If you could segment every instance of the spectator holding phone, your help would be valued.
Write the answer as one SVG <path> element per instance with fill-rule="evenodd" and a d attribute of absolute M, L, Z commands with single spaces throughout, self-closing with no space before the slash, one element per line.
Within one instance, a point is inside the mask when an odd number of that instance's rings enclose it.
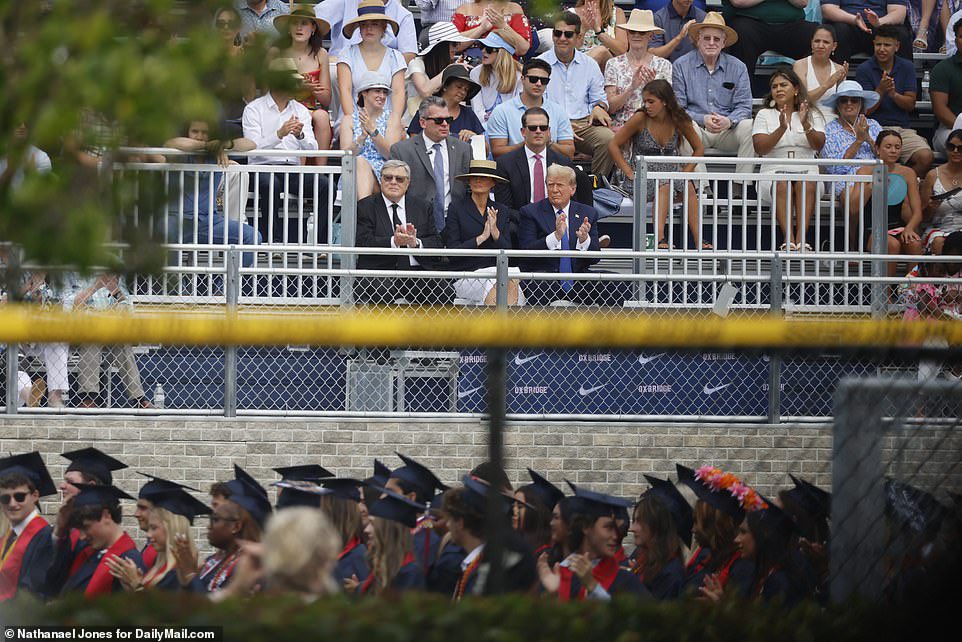
<path fill-rule="evenodd" d="M 907 12 L 907 0 L 821 0 L 821 7 L 824 22 L 831 24 L 835 27 L 839 46 L 836 52 L 837 60 L 844 62 L 850 60 L 851 56 L 856 53 L 871 54 L 873 50 L 873 35 L 876 28 L 883 25 L 889 25 L 897 30 L 900 56 L 911 60 L 912 54 L 912 34 L 904 24 Z"/>

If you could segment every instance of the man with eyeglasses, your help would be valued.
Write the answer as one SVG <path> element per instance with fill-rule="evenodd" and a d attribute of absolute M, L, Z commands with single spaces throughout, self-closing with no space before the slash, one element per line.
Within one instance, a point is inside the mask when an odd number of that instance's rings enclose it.
<path fill-rule="evenodd" d="M 565 12 L 556 19 L 552 33 L 554 48 L 537 57 L 550 65 L 553 82 L 547 88 L 545 94 L 546 99 L 562 105 L 575 135 L 575 147 L 578 152 L 591 156 L 591 172 L 598 176 L 609 176 L 614 166 L 608 150 L 608 144 L 614 135 L 610 128 L 611 118 L 607 111 L 607 98 L 604 89 L 604 79 L 596 61 L 576 49 L 582 36 L 582 25 L 580 17 L 575 12 Z"/>
<path fill-rule="evenodd" d="M 356 245 L 360 247 L 383 248 L 442 248 L 442 242 L 436 228 L 432 206 L 426 200 L 407 194 L 411 181 L 411 167 L 404 161 L 392 159 L 385 162 L 381 175 L 381 193 L 370 195 L 357 203 L 357 224 Z M 451 302 L 450 284 L 433 280 L 402 278 L 360 278 L 356 287 L 359 300 L 366 303 L 389 304 L 401 299 L 411 302 Z M 363 254 L 358 257 L 358 269 L 396 270 L 402 273 L 434 268 L 438 262 L 434 257 L 417 257 L 398 254 L 392 255 Z"/>
<path fill-rule="evenodd" d="M 52 561 L 54 553 L 51 525 L 39 514 L 39 501 L 41 497 L 56 494 L 56 488 L 39 453 L 34 452 L 0 459 L 0 509 L 11 526 L 0 542 L 0 602 L 13 598 L 22 590 L 38 596 L 42 595 L 47 571 Z"/>
<path fill-rule="evenodd" d="M 419 106 L 418 115 L 422 132 L 392 145 L 389 158 L 403 161 L 411 168 L 411 179 L 407 194 L 428 202 L 431 206 L 436 230 L 440 233 L 444 228 L 447 209 L 453 199 L 462 199 L 466 193 L 464 183 L 453 178 L 468 172 L 472 154 L 470 145 L 450 135 L 451 118 L 449 110 L 444 100 L 436 95 L 424 99 Z"/>
<path fill-rule="evenodd" d="M 551 78 L 551 67 L 546 61 L 537 58 L 526 62 L 522 70 L 522 83 L 520 95 L 509 101 L 504 102 L 494 109 L 486 124 L 486 129 L 490 142 L 492 154 L 495 158 L 522 148 L 525 142 L 521 131 L 521 117 L 526 110 L 535 107 L 540 107 L 548 113 L 551 122 L 556 124 L 550 138 L 549 147 L 554 151 L 571 159 L 575 152 L 574 136 L 569 118 L 562 105 L 545 97 L 545 92 Z"/>

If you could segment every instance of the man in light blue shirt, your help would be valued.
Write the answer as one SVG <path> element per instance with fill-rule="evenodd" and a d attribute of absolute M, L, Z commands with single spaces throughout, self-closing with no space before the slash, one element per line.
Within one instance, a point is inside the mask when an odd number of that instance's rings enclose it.
<path fill-rule="evenodd" d="M 705 147 L 746 158 L 755 156 L 752 140 L 752 94 L 746 64 L 721 50 L 737 41 L 738 35 L 725 24 L 724 18 L 718 12 L 709 12 L 701 23 L 692 25 L 689 30 L 697 48 L 682 56 L 673 64 L 672 81 L 679 104 L 686 110 L 698 129 Z M 754 164 L 741 164 L 735 167 L 737 172 L 753 172 Z"/>
<path fill-rule="evenodd" d="M 490 143 L 492 154 L 495 158 L 521 148 L 524 144 L 521 119 L 526 110 L 533 107 L 541 107 L 548 113 L 551 124 L 551 149 L 569 158 L 573 158 L 575 151 L 574 137 L 569 117 L 563 106 L 544 97 L 545 91 L 551 80 L 551 69 L 547 62 L 539 59 L 532 59 L 525 64 L 522 70 L 522 86 L 520 95 L 511 100 L 498 105 L 493 111 L 486 124 L 486 130 Z"/>
<path fill-rule="evenodd" d="M 290 13 L 290 7 L 287 2 L 280 0 L 238 0 L 234 5 L 241 17 L 241 34 L 245 36 L 259 33 L 268 38 L 275 38 L 278 34 L 273 23 L 274 18 Z"/>
<path fill-rule="evenodd" d="M 551 81 L 545 93 L 545 99 L 562 105 L 576 137 L 575 142 L 576 151 L 592 156 L 592 173 L 598 176 L 608 176 L 614 167 L 608 151 L 608 145 L 614 134 L 610 128 L 611 119 L 607 111 L 607 103 L 603 77 L 596 61 L 576 49 L 582 37 L 582 26 L 580 17 L 573 12 L 565 12 L 556 19 L 552 33 L 554 48 L 537 57 L 551 65 Z"/>

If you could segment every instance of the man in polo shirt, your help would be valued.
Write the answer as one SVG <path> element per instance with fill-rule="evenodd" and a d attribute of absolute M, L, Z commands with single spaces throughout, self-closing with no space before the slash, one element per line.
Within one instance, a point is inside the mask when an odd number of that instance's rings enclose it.
<path fill-rule="evenodd" d="M 937 151 L 945 153 L 945 145 L 949 134 L 955 127 L 955 123 L 962 111 L 962 50 L 957 49 L 962 42 L 962 19 L 953 25 L 954 38 L 956 42 L 957 51 L 954 55 L 939 62 L 932 70 L 930 80 L 930 91 L 933 112 L 938 122 L 938 127 L 933 138 L 933 145 Z"/>
<path fill-rule="evenodd" d="M 493 156 L 497 158 L 504 154 L 520 149 L 524 144 L 521 119 L 526 110 L 533 107 L 541 107 L 548 113 L 553 130 L 550 148 L 570 159 L 574 156 L 575 150 L 574 137 L 569 117 L 561 105 L 544 97 L 545 91 L 551 79 L 551 66 L 542 59 L 534 59 L 527 62 L 522 69 L 522 86 L 520 95 L 509 101 L 504 102 L 494 109 L 486 124 L 486 128 Z"/>
<path fill-rule="evenodd" d="M 273 23 L 275 17 L 290 13 L 290 7 L 288 3 L 281 0 L 240 0 L 234 5 L 241 17 L 241 34 L 245 36 L 252 34 L 259 34 L 272 39 L 278 35 Z"/>
<path fill-rule="evenodd" d="M 881 101 L 865 112 L 886 129 L 894 129 L 900 133 L 903 140 L 902 155 L 899 160 L 913 169 L 920 178 L 925 176 L 933 163 L 933 153 L 926 140 L 909 128 L 910 116 L 916 105 L 916 74 L 912 62 L 895 56 L 900 47 L 898 31 L 893 25 L 882 25 L 874 32 L 874 56 L 858 66 L 855 77 L 865 90 L 876 91 L 881 97 Z"/>
<path fill-rule="evenodd" d="M 611 118 L 607 111 L 607 98 L 604 88 L 604 78 L 596 62 L 575 48 L 582 37 L 582 25 L 580 17 L 575 12 L 565 12 L 555 20 L 552 36 L 554 47 L 538 57 L 550 65 L 553 82 L 546 89 L 544 97 L 563 106 L 576 136 L 575 145 L 577 151 L 592 156 L 592 173 L 599 176 L 606 176 L 610 174 L 614 166 L 608 151 L 608 145 L 614 134 L 610 128 Z"/>
<path fill-rule="evenodd" d="M 805 0 L 722 0 L 722 11 L 727 23 L 740 35 L 728 52 L 745 63 L 750 77 L 754 76 L 757 59 L 760 54 L 770 50 L 791 58 L 800 59 L 810 55 L 812 38 L 818 25 L 805 20 Z"/>
<path fill-rule="evenodd" d="M 882 26 L 890 26 L 896 29 L 896 36 L 900 44 L 900 56 L 911 60 L 912 54 L 912 35 L 909 29 L 904 26 L 908 4 L 907 0 L 821 0 L 821 6 L 823 21 L 833 25 L 836 31 L 838 45 L 835 57 L 837 61 L 849 61 L 852 55 L 858 53 L 871 54 L 873 49 L 873 31 Z"/>
<path fill-rule="evenodd" d="M 694 49 L 694 44 L 688 35 L 689 29 L 692 25 L 702 21 L 707 13 L 692 0 L 671 0 L 665 6 L 655 12 L 653 18 L 655 25 L 663 29 L 665 33 L 653 33 L 649 43 L 649 51 L 654 55 L 665 58 L 673 62 Z"/>
<path fill-rule="evenodd" d="M 729 154 L 737 152 L 738 157 L 755 157 L 752 141 L 752 96 L 749 78 L 745 64 L 733 56 L 723 52 L 724 48 L 737 41 L 738 35 L 726 24 L 722 15 L 716 12 L 709 12 L 703 22 L 690 27 L 689 31 L 696 45 L 696 49 L 679 58 L 673 65 L 672 81 L 679 104 L 685 109 L 698 128 L 704 146 Z M 748 163 L 736 165 L 736 172 L 751 173 L 755 165 Z"/>

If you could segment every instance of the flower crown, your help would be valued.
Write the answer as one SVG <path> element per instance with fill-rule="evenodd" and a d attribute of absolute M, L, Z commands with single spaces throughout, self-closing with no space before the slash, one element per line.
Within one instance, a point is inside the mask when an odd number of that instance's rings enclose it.
<path fill-rule="evenodd" d="M 704 485 L 716 492 L 726 491 L 736 498 L 744 511 L 749 512 L 767 509 L 768 505 L 755 490 L 742 482 L 734 474 L 725 472 L 718 468 L 706 465 L 701 467 L 696 470 L 694 477 Z"/>

